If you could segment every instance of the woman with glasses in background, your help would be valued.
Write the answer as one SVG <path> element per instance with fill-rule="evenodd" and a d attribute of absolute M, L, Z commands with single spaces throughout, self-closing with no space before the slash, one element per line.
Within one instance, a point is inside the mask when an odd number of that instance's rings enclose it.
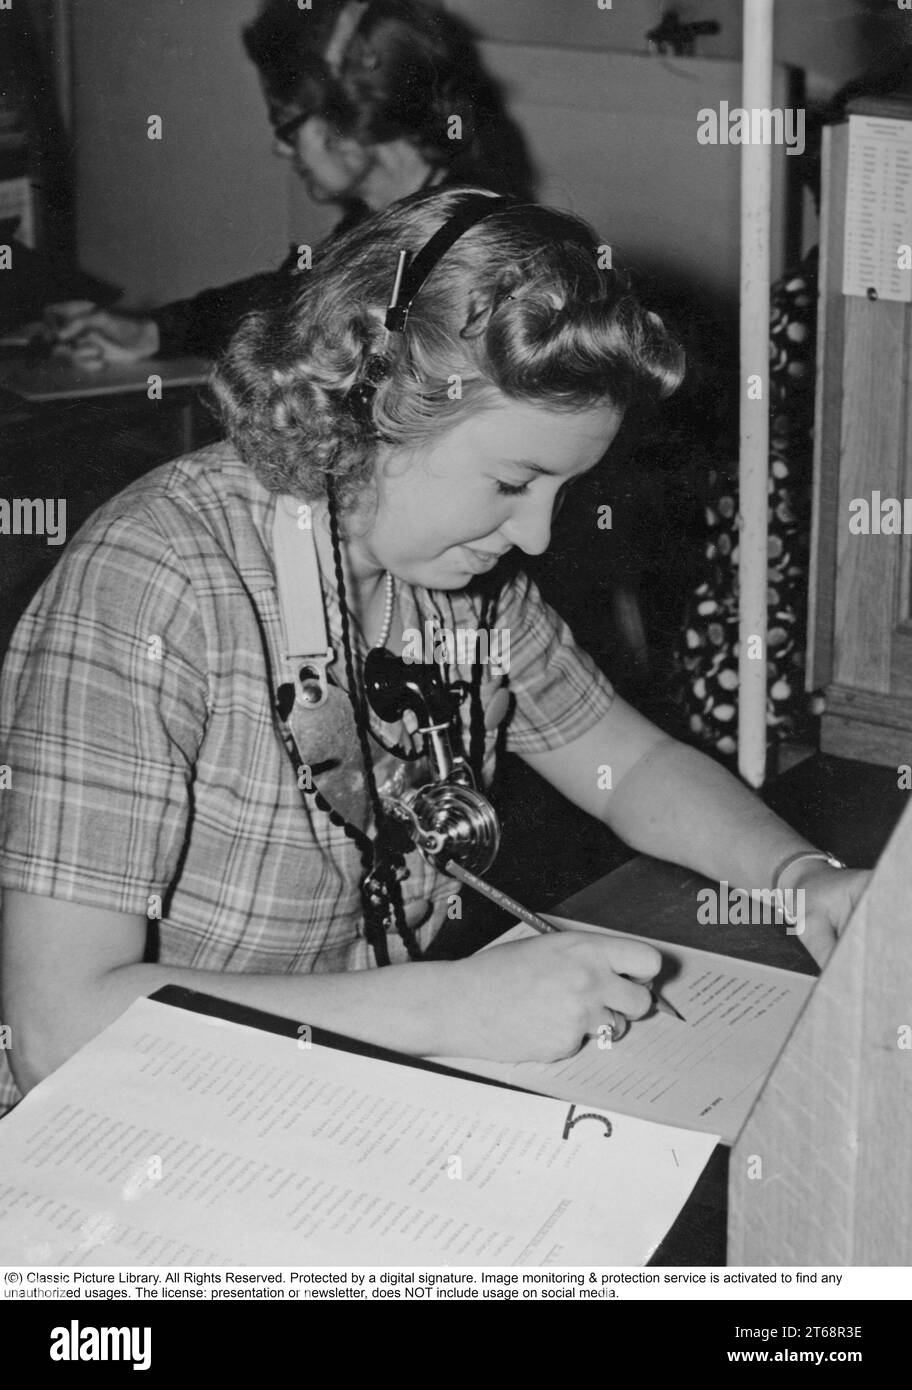
<path fill-rule="evenodd" d="M 259 15 L 242 33 L 246 52 L 257 67 L 275 136 L 275 153 L 291 158 L 313 201 L 339 204 L 346 210 L 333 235 L 349 230 L 362 218 L 418 191 L 469 183 L 520 196 L 529 195 L 531 178 L 520 135 L 506 116 L 494 84 L 484 72 L 469 32 L 460 21 L 419 0 L 325 0 L 311 9 L 300 9 L 296 0 L 266 0 Z M 290 292 L 299 273 L 297 246 L 278 269 L 212 289 L 141 315 L 109 312 L 81 300 L 52 306 L 56 343 L 84 367 L 188 354 L 217 357 L 244 315 Z"/>

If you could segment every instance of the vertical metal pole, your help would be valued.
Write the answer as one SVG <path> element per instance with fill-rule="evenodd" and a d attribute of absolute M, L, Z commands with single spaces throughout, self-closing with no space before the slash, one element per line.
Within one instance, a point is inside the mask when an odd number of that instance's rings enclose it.
<path fill-rule="evenodd" d="M 764 782 L 766 754 L 767 624 L 767 489 L 769 437 L 768 362 L 770 280 L 771 180 L 772 152 L 770 144 L 741 144 L 740 452 L 739 475 L 740 511 L 739 566 L 740 583 L 738 764 L 746 782 L 758 788 Z M 744 0 L 742 105 L 746 112 L 771 109 L 773 69 L 773 0 Z"/>

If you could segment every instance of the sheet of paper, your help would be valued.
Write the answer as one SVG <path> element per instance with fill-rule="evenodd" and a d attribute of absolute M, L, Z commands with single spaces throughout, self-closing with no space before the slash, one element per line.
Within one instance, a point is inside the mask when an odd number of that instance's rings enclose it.
<path fill-rule="evenodd" d="M 648 941 L 661 950 L 665 963 L 660 994 L 683 1015 L 684 1023 L 658 1010 L 632 1025 L 623 1039 L 607 1048 L 593 1038 L 575 1056 L 557 1063 L 500 1064 L 461 1059 L 439 1059 L 451 1066 L 587 1106 L 592 1105 L 665 1124 L 718 1134 L 727 1144 L 734 1141 L 765 1078 L 815 983 L 812 977 L 668 943 Z M 521 923 L 491 945 L 534 935 Z M 550 920 L 569 928 L 597 931 L 609 930 L 549 915 Z"/>
<path fill-rule="evenodd" d="M 866 295 L 873 288 L 877 298 L 912 303 L 912 271 L 909 260 L 912 243 L 912 123 L 887 117 L 851 115 L 849 119 L 849 140 L 844 249 L 843 295 Z"/>
<path fill-rule="evenodd" d="M 142 999 L 33 1092 L 0 1123 L 0 1264 L 102 1265 L 309 1264 L 549 1265 L 645 1263 L 671 1225 L 714 1147 L 715 1139 L 615 1115 L 581 1118 L 566 1104 L 301 1042 Z"/>

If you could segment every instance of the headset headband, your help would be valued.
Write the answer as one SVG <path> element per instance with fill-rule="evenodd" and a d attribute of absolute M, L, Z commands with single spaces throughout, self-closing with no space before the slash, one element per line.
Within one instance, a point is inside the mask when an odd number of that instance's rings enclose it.
<path fill-rule="evenodd" d="M 460 207 L 433 235 L 419 252 L 405 265 L 406 253 L 402 252 L 390 304 L 386 312 L 385 326 L 388 332 L 403 332 L 414 300 L 436 266 L 449 249 L 474 225 L 506 209 L 518 209 L 523 205 L 509 198 L 488 194 L 470 194 Z M 526 221 L 538 231 L 564 241 L 570 236 L 583 241 L 583 235 L 574 236 L 575 229 L 568 227 L 568 218 L 536 205 L 525 205 Z"/>
<path fill-rule="evenodd" d="M 410 261 L 402 274 L 398 275 L 391 302 L 386 314 L 385 326 L 389 332 L 404 332 L 409 312 L 418 293 L 432 271 L 452 245 L 474 225 L 504 208 L 512 205 L 511 200 L 494 195 L 472 193 L 462 205 L 432 236 L 425 245 Z"/>
<path fill-rule="evenodd" d="M 369 7 L 369 0 L 347 0 L 338 16 L 324 55 L 324 60 L 332 76 L 337 78 L 341 70 L 346 51 L 364 15 Z"/>

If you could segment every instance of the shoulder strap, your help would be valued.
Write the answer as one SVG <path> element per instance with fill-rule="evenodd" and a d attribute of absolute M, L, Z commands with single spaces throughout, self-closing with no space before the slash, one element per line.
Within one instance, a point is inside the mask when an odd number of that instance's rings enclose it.
<path fill-rule="evenodd" d="M 282 654 L 289 677 L 294 684 L 297 702 L 311 706 L 322 704 L 326 698 L 327 688 L 326 668 L 334 659 L 334 652 L 329 646 L 323 597 L 310 507 L 289 495 L 279 495 L 276 500 L 273 528 L 273 546 L 284 641 Z"/>

